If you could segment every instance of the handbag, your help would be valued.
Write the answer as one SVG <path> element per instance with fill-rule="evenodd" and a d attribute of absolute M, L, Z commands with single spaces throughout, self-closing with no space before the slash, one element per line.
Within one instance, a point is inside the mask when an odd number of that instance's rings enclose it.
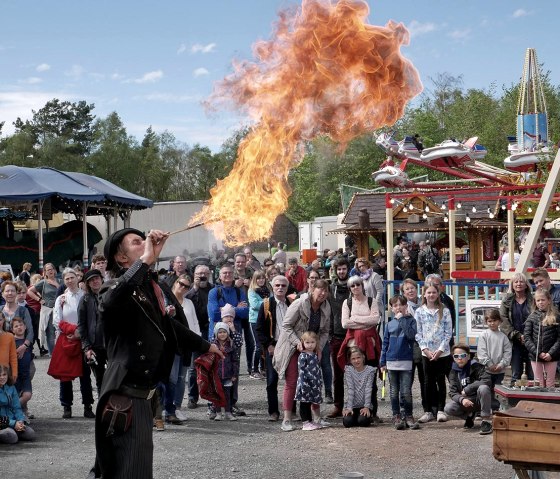
<path fill-rule="evenodd" d="M 109 397 L 103 409 L 101 421 L 107 428 L 106 437 L 123 434 L 129 430 L 132 423 L 133 407 L 132 398 L 116 393 L 112 393 Z"/>

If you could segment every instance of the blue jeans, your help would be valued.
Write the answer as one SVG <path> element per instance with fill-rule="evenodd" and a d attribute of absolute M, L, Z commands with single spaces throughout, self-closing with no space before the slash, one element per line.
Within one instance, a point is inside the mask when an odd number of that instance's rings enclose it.
<path fill-rule="evenodd" d="M 329 342 L 327 341 L 324 348 L 322 352 L 321 360 L 321 364 L 320 364 L 322 372 L 323 380 L 325 391 L 325 395 L 332 396 L 333 378 L 333 372 L 331 363 L 330 350 Z"/>
<path fill-rule="evenodd" d="M 175 355 L 175 357 L 168 381 L 165 384 L 164 406 L 165 410 L 168 415 L 174 415 L 176 411 L 175 397 L 181 369 L 183 364 L 183 358 L 179 355 Z M 184 393 L 184 384 L 183 386 L 183 395 Z"/>
<path fill-rule="evenodd" d="M 266 390 L 267 392 L 268 414 L 279 413 L 278 388 L 278 382 L 279 378 L 277 373 L 272 364 L 272 357 L 268 351 L 269 350 L 265 350 L 266 370 Z"/>
<path fill-rule="evenodd" d="M 252 371 L 257 373 L 260 369 L 260 365 L 262 353 L 262 348 L 260 343 L 254 339 L 257 337 L 256 331 L 257 323 L 250 323 L 251 328 L 253 336 L 254 346 L 254 351 L 252 361 Z"/>
<path fill-rule="evenodd" d="M 188 368 L 188 366 L 182 361 L 180 366 L 176 385 L 174 403 L 177 408 L 181 408 L 185 393 L 186 385 L 186 379 Z"/>
<path fill-rule="evenodd" d="M 389 370 L 388 375 L 390 383 L 390 396 L 392 412 L 393 415 L 412 416 L 413 405 L 411 388 L 412 384 L 412 371 Z M 401 404 L 403 409 L 403 413 L 401 413 Z"/>
<path fill-rule="evenodd" d="M 518 341 L 514 340 L 512 344 L 512 357 L 511 361 L 512 377 L 511 379 L 512 383 L 516 380 L 520 379 L 523 372 L 523 367 L 525 364 L 525 370 L 529 380 L 535 379 L 533 373 L 527 350 L 524 345 L 520 344 Z"/>

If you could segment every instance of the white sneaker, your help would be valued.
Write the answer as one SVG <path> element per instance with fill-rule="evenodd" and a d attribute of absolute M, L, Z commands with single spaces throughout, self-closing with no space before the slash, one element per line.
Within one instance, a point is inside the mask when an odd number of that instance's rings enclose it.
<path fill-rule="evenodd" d="M 186 414 L 182 411 L 178 409 L 177 408 L 175 414 L 177 418 L 183 421 L 186 421 L 187 419 L 187 418 Z"/>
<path fill-rule="evenodd" d="M 426 423 L 434 420 L 434 417 L 433 413 L 429 412 L 425 412 L 418 420 L 418 422 L 422 423 Z"/>
<path fill-rule="evenodd" d="M 238 419 L 238 418 L 234 416 L 230 413 L 226 412 L 225 415 L 225 420 L 232 421 L 237 421 Z"/>
<path fill-rule="evenodd" d="M 222 413 L 217 413 L 215 419 L 214 417 L 214 421 L 223 421 L 225 419 L 225 415 Z"/>
<path fill-rule="evenodd" d="M 295 430 L 295 426 L 290 422 L 292 421 L 284 421 L 281 426 L 282 431 L 288 432 L 293 431 Z"/>
<path fill-rule="evenodd" d="M 331 423 L 321 418 L 318 418 L 318 420 L 315 420 L 314 418 L 313 422 L 318 425 L 322 427 L 320 428 L 326 428 L 331 426 Z"/>
<path fill-rule="evenodd" d="M 437 422 L 447 422 L 448 418 L 444 411 L 438 411 L 437 414 Z"/>

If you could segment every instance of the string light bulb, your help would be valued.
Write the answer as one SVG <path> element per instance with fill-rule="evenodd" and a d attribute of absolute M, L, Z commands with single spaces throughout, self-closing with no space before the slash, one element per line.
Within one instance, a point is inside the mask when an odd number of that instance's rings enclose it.
<path fill-rule="evenodd" d="M 461 201 L 460 203 L 459 201 L 457 204 L 457 209 L 461 209 L 462 205 Z"/>
<path fill-rule="evenodd" d="M 395 199 L 393 198 L 391 198 L 390 201 L 391 204 L 394 204 L 395 203 Z"/>
<path fill-rule="evenodd" d="M 449 221 L 447 214 L 444 218 L 444 222 L 446 223 L 450 222 Z"/>
<path fill-rule="evenodd" d="M 472 207 L 472 212 L 475 213 L 477 212 L 475 211 L 477 211 L 475 206 Z"/>
<path fill-rule="evenodd" d="M 444 203 L 442 203 L 441 208 L 443 210 L 447 209 L 446 208 L 446 204 Z"/>
<path fill-rule="evenodd" d="M 408 209 L 406 205 L 403 207 L 403 212 L 408 212 Z"/>
<path fill-rule="evenodd" d="M 501 208 L 502 210 L 506 210 L 506 205 L 504 204 L 502 204 Z"/>
<path fill-rule="evenodd" d="M 471 219 L 468 215 L 468 213 L 465 218 L 465 221 L 468 223 L 472 222 L 471 221 Z"/>
<path fill-rule="evenodd" d="M 533 211 L 531 207 L 529 206 L 527 211 L 529 212 L 527 213 L 532 213 Z"/>
<path fill-rule="evenodd" d="M 428 217 L 426 213 L 423 213 L 422 217 L 423 219 L 427 219 Z"/>
<path fill-rule="evenodd" d="M 426 213 L 429 213 L 430 211 L 430 209 L 428 205 L 426 205 L 425 210 Z"/>
<path fill-rule="evenodd" d="M 560 211 L 560 205 L 557 204 L 555 208 L 557 210 L 555 211 Z"/>

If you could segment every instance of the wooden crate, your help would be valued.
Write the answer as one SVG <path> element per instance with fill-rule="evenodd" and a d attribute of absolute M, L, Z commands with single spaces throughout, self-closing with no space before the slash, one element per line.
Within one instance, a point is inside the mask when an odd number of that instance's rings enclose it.
<path fill-rule="evenodd" d="M 493 422 L 493 454 L 496 459 L 506 462 L 517 462 L 548 465 L 560 465 L 560 405 L 535 402 L 531 401 L 520 401 L 517 406 L 506 411 L 496 413 Z"/>

